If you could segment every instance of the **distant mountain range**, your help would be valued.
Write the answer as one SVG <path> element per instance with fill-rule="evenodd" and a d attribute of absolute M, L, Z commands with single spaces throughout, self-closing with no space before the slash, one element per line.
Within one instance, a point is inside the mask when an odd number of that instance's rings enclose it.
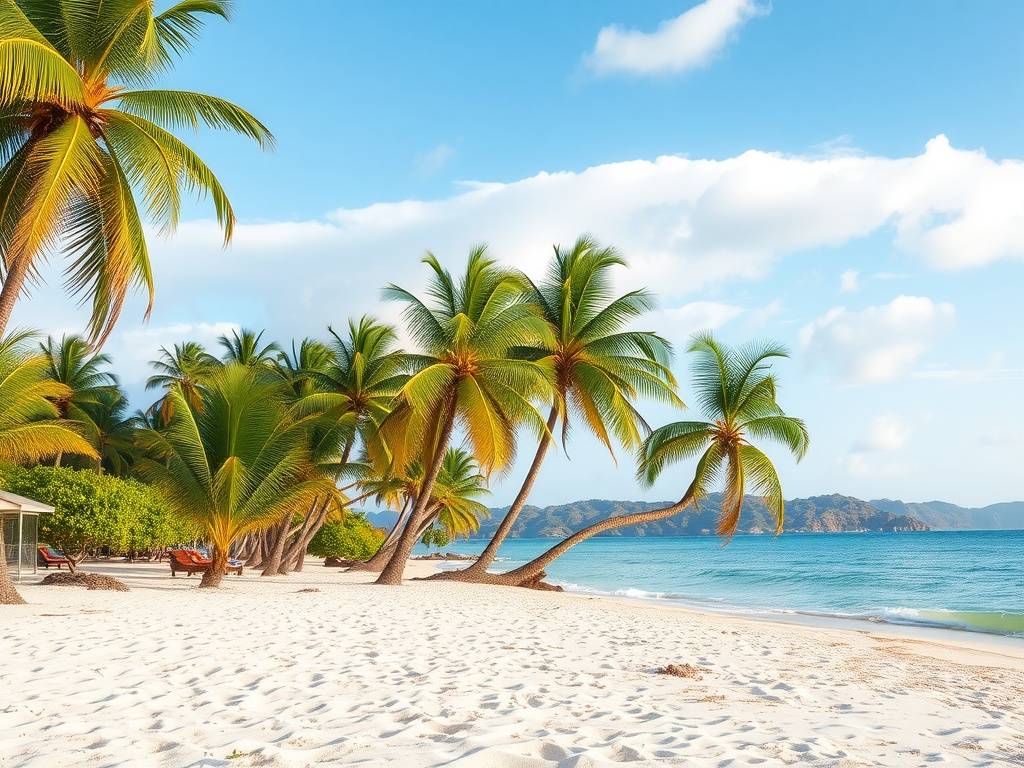
<path fill-rule="evenodd" d="M 847 496 L 834 494 L 786 501 L 785 532 L 888 532 L 895 531 L 1024 529 L 1024 501 L 995 504 L 979 508 L 968 508 L 941 501 L 910 503 L 885 499 L 866 501 Z M 672 502 L 587 500 L 544 507 L 526 505 L 511 533 L 514 538 L 563 537 L 607 517 L 661 508 Z M 662 521 L 624 528 L 604 534 L 610 536 L 712 535 L 722 501 L 722 494 L 712 494 L 698 507 Z M 747 496 L 741 516 L 740 533 L 769 533 L 774 531 L 773 519 L 760 498 Z M 489 538 L 509 507 L 491 509 L 492 516 L 483 522 L 476 538 Z M 395 513 L 381 512 L 367 515 L 376 526 L 389 527 L 395 523 Z"/>

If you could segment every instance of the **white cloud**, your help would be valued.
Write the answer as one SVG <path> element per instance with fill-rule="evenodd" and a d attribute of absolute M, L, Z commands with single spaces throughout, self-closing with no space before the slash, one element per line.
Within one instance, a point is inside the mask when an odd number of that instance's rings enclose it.
<path fill-rule="evenodd" d="M 843 459 L 846 469 L 851 475 L 863 477 L 894 476 L 906 471 L 906 465 L 900 461 L 897 454 L 905 447 L 911 434 L 911 429 L 904 419 L 892 414 L 883 414 L 872 419 L 865 433 L 855 441 L 851 449 Z"/>
<path fill-rule="evenodd" d="M 889 380 L 909 372 L 942 331 L 950 327 L 955 319 L 955 309 L 951 304 L 934 302 L 928 297 L 899 296 L 888 304 L 868 307 L 858 312 L 850 311 L 843 307 L 834 308 L 804 327 L 800 335 L 802 348 L 810 361 L 829 361 L 836 369 L 840 379 L 855 383 Z"/>
<path fill-rule="evenodd" d="M 705 0 L 676 17 L 662 22 L 653 33 L 626 29 L 618 25 L 607 26 L 600 30 L 593 50 L 585 59 L 589 67 L 598 74 L 621 72 L 644 75 L 660 73 L 677 73 L 703 66 L 727 43 L 731 35 L 749 19 L 768 12 L 768 8 L 757 4 L 754 0 Z"/>
<path fill-rule="evenodd" d="M 840 279 L 840 291 L 843 293 L 852 293 L 858 291 L 860 287 L 859 274 L 858 270 L 848 269 L 841 274 Z"/>
<path fill-rule="evenodd" d="M 707 301 L 696 301 L 677 307 L 659 309 L 645 317 L 639 324 L 648 330 L 654 330 L 672 342 L 678 350 L 684 348 L 690 336 L 699 331 L 716 329 L 743 313 L 744 308 L 731 304 Z"/>
<path fill-rule="evenodd" d="M 892 414 L 885 414 L 876 417 L 872 420 L 866 432 L 855 444 L 855 450 L 862 452 L 896 452 L 905 446 L 910 435 L 910 429 L 906 422 L 900 417 Z"/>
<path fill-rule="evenodd" d="M 216 223 L 206 220 L 184 222 L 173 240 L 151 238 L 157 296 L 153 327 L 231 321 L 272 329 L 278 338 L 321 333 L 326 325 L 366 311 L 397 317 L 397 307 L 379 304 L 379 287 L 393 280 L 418 289 L 426 272 L 416 263 L 427 247 L 456 267 L 474 242 L 489 241 L 494 255 L 537 275 L 545 267 L 553 243 L 570 243 L 583 231 L 622 249 L 631 266 L 618 272 L 621 288 L 650 286 L 667 306 L 680 306 L 709 285 L 764 278 L 780 258 L 793 252 L 821 249 L 820 259 L 834 259 L 833 248 L 874 233 L 896 231 L 896 245 L 940 268 L 980 266 L 994 259 L 1020 259 L 1024 254 L 1024 216 L 1013 213 L 1012 200 L 1024 208 L 1024 163 L 1012 160 L 997 162 L 981 153 L 954 149 L 940 136 L 920 155 L 904 158 L 861 156 L 811 158 L 753 151 L 722 160 L 698 160 L 672 156 L 599 165 L 579 172 L 542 173 L 509 183 L 471 183 L 452 196 L 431 201 L 409 200 L 336 210 L 321 219 L 238 224 L 232 245 L 224 250 Z M 85 314 L 63 295 L 56 259 L 45 267 L 49 284 L 18 304 L 13 323 L 51 330 L 83 328 Z M 946 256 L 955 250 L 943 238 L 957 221 L 991 220 L 992 212 L 977 212 L 976 207 L 991 197 L 990 184 L 1010 200 L 996 209 L 1007 220 L 976 230 L 970 247 L 958 249 L 955 265 Z M 120 330 L 138 327 L 142 304 L 137 299 L 127 305 Z M 135 353 L 128 342 L 114 338 L 109 351 L 119 357 Z M 920 339 L 901 358 L 917 358 Z M 832 331 L 821 328 L 819 340 Z"/>
<path fill-rule="evenodd" d="M 428 151 L 417 156 L 415 162 L 415 166 L 418 173 L 425 176 L 429 176 L 434 174 L 441 170 L 451 159 L 455 154 L 455 150 L 450 146 L 446 144 L 441 144 Z"/>

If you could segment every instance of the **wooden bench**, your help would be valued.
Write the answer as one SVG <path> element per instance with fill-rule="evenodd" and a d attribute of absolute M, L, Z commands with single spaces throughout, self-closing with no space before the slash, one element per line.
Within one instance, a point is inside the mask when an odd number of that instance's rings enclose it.
<path fill-rule="evenodd" d="M 172 577 L 176 576 L 178 572 L 182 572 L 189 576 L 195 573 L 204 573 L 212 566 L 212 561 L 203 557 L 197 552 L 193 550 L 170 550 L 168 554 Z M 243 564 L 233 565 L 229 563 L 226 569 L 226 573 L 234 573 L 241 577 L 243 571 Z"/>

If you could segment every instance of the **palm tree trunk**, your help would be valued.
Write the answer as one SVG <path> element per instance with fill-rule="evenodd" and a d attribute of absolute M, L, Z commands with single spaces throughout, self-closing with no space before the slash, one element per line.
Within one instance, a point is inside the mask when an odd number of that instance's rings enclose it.
<path fill-rule="evenodd" d="M 455 403 L 451 400 L 446 404 L 441 432 L 435 448 L 435 453 L 429 469 L 425 474 L 415 508 L 395 547 L 394 553 L 374 584 L 394 586 L 401 585 L 406 563 L 417 539 L 416 534 L 426 514 L 434 485 L 443 463 L 445 453 L 453 431 L 455 416 Z"/>
<path fill-rule="evenodd" d="M 21 293 L 27 275 L 31 260 L 28 256 L 21 254 L 13 259 L 9 266 L 0 291 L 0 338 L 4 335 L 15 305 Z"/>
<path fill-rule="evenodd" d="M 260 576 L 270 576 L 279 575 L 281 561 L 291 524 L 292 516 L 292 512 L 288 511 L 279 524 L 271 528 L 274 538 L 263 570 Z"/>
<path fill-rule="evenodd" d="M 675 504 L 656 510 L 612 517 L 589 526 L 569 536 L 527 564 L 506 573 L 498 574 L 485 574 L 479 577 L 481 582 L 510 586 L 522 586 L 538 580 L 544 575 L 544 569 L 557 558 L 576 545 L 598 534 L 626 526 L 643 524 L 660 520 L 673 516 L 690 506 L 696 500 L 692 484 L 686 494 Z"/>
<path fill-rule="evenodd" d="M 7 563 L 7 559 L 2 520 L 0 520 L 0 605 L 6 605 L 25 604 L 25 601 L 18 592 L 11 578 Z"/>
<path fill-rule="evenodd" d="M 502 544 L 508 536 L 527 501 L 553 439 L 552 433 L 559 415 L 557 402 L 551 409 L 547 424 L 547 431 L 541 439 L 529 470 L 518 493 L 495 533 L 485 549 L 473 564 L 464 569 L 451 571 L 441 571 L 430 578 L 466 582 L 478 581 L 494 561 Z"/>
<path fill-rule="evenodd" d="M 218 587 L 221 583 L 226 571 L 228 556 L 227 550 L 223 549 L 219 546 L 215 544 L 213 548 L 213 552 L 211 566 L 203 575 L 199 586 L 202 588 L 209 588 Z"/>

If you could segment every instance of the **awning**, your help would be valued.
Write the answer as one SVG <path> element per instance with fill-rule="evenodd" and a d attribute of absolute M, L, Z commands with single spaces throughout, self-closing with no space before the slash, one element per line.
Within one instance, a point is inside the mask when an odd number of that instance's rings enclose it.
<path fill-rule="evenodd" d="M 20 512 L 29 513 L 54 513 L 54 507 L 7 491 L 0 490 L 0 513 L 16 513 Z"/>

